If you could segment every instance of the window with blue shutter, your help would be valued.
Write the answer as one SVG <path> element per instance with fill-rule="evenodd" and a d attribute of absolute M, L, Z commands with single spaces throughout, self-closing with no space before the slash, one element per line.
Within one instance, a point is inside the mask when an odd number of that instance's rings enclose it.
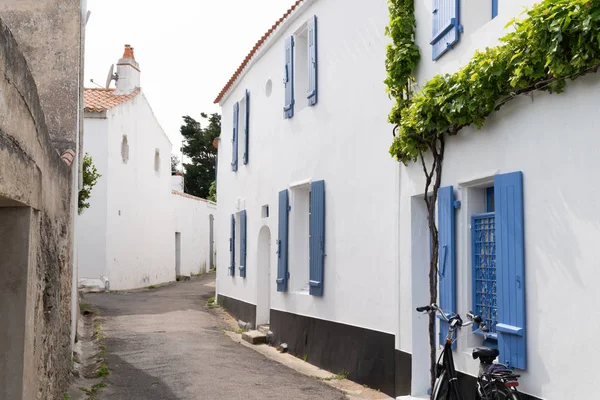
<path fill-rule="evenodd" d="M 526 348 L 526 315 L 525 292 L 524 237 L 523 180 L 521 171 L 495 176 L 494 189 L 494 194 L 496 221 L 496 235 L 498 308 L 498 322 L 496 326 L 498 337 L 499 361 L 511 367 L 525 370 L 527 365 Z"/>
<path fill-rule="evenodd" d="M 244 165 L 247 165 L 249 160 L 249 126 L 250 118 L 249 120 L 250 110 L 250 95 L 248 90 L 246 90 L 245 97 L 245 114 L 244 119 L 245 117 L 244 136 L 244 146 L 243 161 Z"/>
<path fill-rule="evenodd" d="M 317 181 L 311 183 L 310 200 L 309 237 L 310 271 L 309 272 L 309 280 L 310 294 L 316 296 L 323 296 L 323 290 L 324 267 L 325 249 L 325 186 L 324 181 Z"/>
<path fill-rule="evenodd" d="M 285 119 L 292 118 L 294 114 L 294 53 L 293 49 L 294 45 L 294 37 L 292 36 L 285 40 L 285 67 L 284 76 L 285 94 L 284 117 Z"/>
<path fill-rule="evenodd" d="M 289 218 L 289 197 L 288 190 L 284 190 L 279 193 L 278 228 L 277 252 L 278 256 L 277 275 L 276 283 L 277 283 L 277 292 L 283 292 L 287 291 L 287 286 L 289 277 L 288 268 L 288 250 Z"/>
<path fill-rule="evenodd" d="M 453 186 L 440 188 L 438 191 L 438 221 L 439 243 L 439 262 L 438 266 L 439 284 L 439 305 L 448 315 L 456 312 L 455 260 L 455 214 Z M 439 341 L 440 345 L 444 345 L 448 329 L 448 324 L 439 315 L 440 323 Z"/>
<path fill-rule="evenodd" d="M 308 77 L 308 90 L 307 97 L 309 106 L 313 106 L 317 104 L 317 98 L 318 100 L 317 92 L 318 86 L 317 61 L 317 17 L 314 16 L 308 20 L 308 64 L 309 62 L 308 69 L 309 72 Z"/>
<path fill-rule="evenodd" d="M 231 165 L 234 172 L 238 170 L 238 148 L 239 114 L 239 103 L 235 102 L 233 109 L 233 126 L 232 149 L 232 160 Z"/>
<path fill-rule="evenodd" d="M 496 17 L 498 14 L 498 0 L 492 0 L 492 19 Z"/>
<path fill-rule="evenodd" d="M 229 270 L 230 276 L 235 276 L 235 214 L 232 214 L 231 217 L 230 243 L 230 263 Z"/>
<path fill-rule="evenodd" d="M 239 265 L 240 273 L 240 277 L 246 278 L 246 265 L 247 233 L 246 210 L 242 210 L 240 214 L 240 267 Z"/>
<path fill-rule="evenodd" d="M 432 59 L 437 60 L 445 53 L 452 48 L 453 45 L 458 42 L 461 28 L 459 24 L 459 0 L 433 0 L 432 35 L 432 39 L 430 43 L 432 47 Z"/>

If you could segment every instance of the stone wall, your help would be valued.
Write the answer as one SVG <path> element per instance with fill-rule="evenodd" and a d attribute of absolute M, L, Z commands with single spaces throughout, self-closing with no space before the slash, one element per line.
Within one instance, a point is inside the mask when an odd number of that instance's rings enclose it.
<path fill-rule="evenodd" d="M 81 0 L 1 0 L 0 5 L 0 15 L 13 34 L 27 61 L 38 88 L 40 100 L 50 135 L 55 148 L 62 152 L 67 149 L 75 150 L 78 133 L 78 115 L 80 108 L 77 99 L 82 96 L 82 86 L 78 83 L 82 80 L 81 55 L 82 27 L 81 14 Z"/>
<path fill-rule="evenodd" d="M 71 213 L 72 170 L 61 158 L 53 146 L 35 81 L 21 48 L 4 22 L 0 10 L 0 254 L 0 319 L 3 325 L 3 333 L 0 337 L 0 354 L 9 355 L 0 359 L 0 399 L 62 399 L 68 381 L 71 364 L 71 347 L 70 332 L 71 320 L 72 244 Z M 56 97 L 76 103 L 78 97 L 67 89 L 63 92 L 58 90 Z M 51 114 L 54 106 L 47 102 Z M 21 318 L 10 318 L 14 314 Z M 51 124 L 57 123 L 49 118 Z"/>

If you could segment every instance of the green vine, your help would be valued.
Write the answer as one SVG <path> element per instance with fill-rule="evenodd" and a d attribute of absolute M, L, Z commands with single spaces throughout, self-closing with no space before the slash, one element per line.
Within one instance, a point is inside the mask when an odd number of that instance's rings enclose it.
<path fill-rule="evenodd" d="M 387 86 L 388 92 L 393 99 L 397 100 L 390 114 L 389 121 L 394 124 L 397 124 L 400 118 L 402 109 L 408 106 L 412 92 L 411 88 L 411 84 L 415 81 L 413 73 L 420 60 L 420 49 L 414 42 L 416 23 L 414 12 L 414 0 L 389 0 L 388 4 L 389 6 L 390 22 L 384 33 L 392 39 L 392 43 L 387 46 L 386 61 L 386 69 L 388 76 L 384 82 Z"/>
<path fill-rule="evenodd" d="M 85 209 L 89 208 L 90 206 L 89 200 L 91 196 L 92 188 L 96 185 L 97 181 L 101 176 L 97 171 L 97 170 L 93 163 L 92 157 L 87 153 L 86 153 L 83 160 L 83 166 L 82 170 L 83 174 L 83 185 L 82 189 L 78 192 L 78 214 L 81 215 Z"/>
<path fill-rule="evenodd" d="M 573 80 L 589 72 L 596 72 L 600 64 L 600 0 L 544 0 L 524 12 L 529 18 L 512 20 L 507 26 L 514 26 L 514 31 L 504 36 L 499 46 L 476 52 L 470 62 L 453 74 L 437 75 L 423 85 L 421 90 L 410 98 L 402 87 L 404 81 L 410 79 L 411 69 L 416 65 L 412 47 L 406 42 L 414 33 L 414 19 L 405 15 L 412 9 L 412 1 L 390 0 L 391 21 L 388 30 L 394 42 L 388 49 L 387 71 L 389 76 L 386 81 L 390 94 L 398 101 L 390 115 L 390 121 L 398 126 L 398 131 L 390 150 L 391 155 L 404 163 L 417 160 L 419 155 L 431 150 L 432 146 L 445 135 L 456 135 L 461 128 L 474 124 L 480 129 L 489 115 L 517 96 L 539 90 L 555 93 L 562 93 L 567 80 Z M 410 48 L 408 60 L 401 59 L 402 47 Z"/>

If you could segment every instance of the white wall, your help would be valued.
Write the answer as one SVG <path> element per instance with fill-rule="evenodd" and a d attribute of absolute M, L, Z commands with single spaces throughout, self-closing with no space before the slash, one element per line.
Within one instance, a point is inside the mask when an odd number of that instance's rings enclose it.
<path fill-rule="evenodd" d="M 229 96 L 222 102 L 223 128 L 219 149 L 217 234 L 218 262 L 218 293 L 254 304 L 257 299 L 257 252 L 259 231 L 264 224 L 271 230 L 271 278 L 276 279 L 277 259 L 276 251 L 278 208 L 278 192 L 289 187 L 291 183 L 308 179 L 326 181 L 326 253 L 323 298 L 316 297 L 294 290 L 293 274 L 290 281 L 291 292 L 278 294 L 272 284 L 271 308 L 392 333 L 396 328 L 395 287 L 397 224 L 396 188 L 398 165 L 387 153 L 392 137 L 392 128 L 385 119 L 392 105 L 384 88 L 387 5 L 385 0 L 367 2 L 334 0 L 306 1 L 270 42 L 272 46 L 255 62 Z M 318 17 L 319 77 L 319 103 L 314 107 L 299 107 L 298 103 L 307 101 L 306 95 L 296 92 L 296 115 L 290 120 L 283 120 L 284 92 L 284 41 L 315 13 Z M 251 92 L 250 141 L 250 164 L 245 166 L 242 162 L 243 142 L 240 143 L 238 173 L 230 171 L 233 104 L 243 98 L 246 88 Z M 239 209 L 247 209 L 247 278 L 228 276 L 229 254 L 229 230 L 231 214 L 238 211 L 237 200 L 241 200 Z M 270 205 L 270 218 L 261 218 L 261 205 Z M 265 95 L 267 80 L 272 80 L 273 88 L 270 98 Z"/>
<path fill-rule="evenodd" d="M 216 215 L 216 205 L 206 200 L 181 193 L 172 193 L 172 201 L 175 218 L 175 232 L 181 232 L 181 275 L 188 275 L 207 272 L 210 268 L 209 237 L 210 215 Z"/>
<path fill-rule="evenodd" d="M 170 157 L 171 153 L 171 144 L 155 117 L 145 96 L 141 93 L 129 101 L 107 111 L 109 124 L 108 155 L 109 174 L 111 178 L 108 189 L 107 226 L 107 235 L 109 239 L 107 248 L 108 268 L 111 289 L 130 289 L 175 280 L 174 262 L 175 258 L 174 221 L 172 210 L 171 177 Z M 123 164 L 121 153 L 121 146 L 123 135 L 127 135 L 129 150 L 129 160 Z M 160 153 L 160 172 L 154 171 L 156 148 Z"/>
<path fill-rule="evenodd" d="M 97 279 L 108 273 L 107 267 L 107 228 L 106 217 L 108 204 L 107 199 L 108 182 L 111 178 L 108 166 L 108 120 L 97 114 L 95 118 L 90 118 L 86 116 L 84 123 L 84 131 L 83 150 L 84 154 L 88 153 L 92 158 L 98 173 L 102 175 L 92 189 L 89 208 L 76 218 L 76 234 L 79 275 L 79 279 Z"/>
<path fill-rule="evenodd" d="M 600 113 L 600 106 L 596 100 L 600 85 L 598 75 L 590 75 L 567 85 L 567 92 L 561 95 L 535 94 L 532 102 L 528 96 L 517 100 L 492 115 L 481 131 L 468 128 L 457 136 L 447 139 L 442 186 L 454 185 L 456 198 L 463 203 L 456 215 L 457 312 L 463 314 L 472 309 L 471 297 L 469 212 L 474 207 L 467 195 L 468 187 L 480 178 L 493 178 L 493 174 L 522 171 L 524 176 L 525 262 L 528 369 L 522 373 L 520 390 L 544 399 L 587 398 L 598 388 L 594 363 L 599 352 L 592 350 L 596 333 L 600 328 L 600 318 L 589 310 L 600 302 L 600 293 L 595 285 L 600 278 L 600 263 L 596 255 L 597 244 L 600 240 L 600 218 L 597 212 L 599 190 L 593 184 L 600 162 L 594 151 L 600 144 L 592 116 Z M 426 323 L 420 334 L 411 328 L 413 321 L 421 321 L 416 317 L 413 298 L 427 289 L 426 276 L 413 280 L 415 252 L 427 237 L 418 238 L 414 217 L 420 204 L 412 199 L 424 191 L 423 173 L 420 164 L 410 164 L 401 172 L 401 233 L 399 292 L 399 349 L 412 353 L 426 335 Z M 471 358 L 471 348 L 482 343 L 475 335 L 459 339 L 455 360 L 459 370 L 477 375 L 477 362 Z M 416 370 L 413 359 L 413 378 L 426 370 Z"/>

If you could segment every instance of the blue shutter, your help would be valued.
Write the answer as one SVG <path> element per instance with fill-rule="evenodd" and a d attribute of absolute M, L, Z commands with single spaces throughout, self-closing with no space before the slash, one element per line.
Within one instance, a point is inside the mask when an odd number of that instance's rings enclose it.
<path fill-rule="evenodd" d="M 496 17 L 498 14 L 498 0 L 492 0 L 492 19 Z"/>
<path fill-rule="evenodd" d="M 230 243 L 230 266 L 229 268 L 230 276 L 235 276 L 235 214 L 232 214 L 231 219 Z"/>
<path fill-rule="evenodd" d="M 325 186 L 324 181 L 316 181 L 311 184 L 310 201 L 310 218 L 309 225 L 310 237 L 309 241 L 310 267 L 310 275 L 309 280 L 310 294 L 316 296 L 323 296 L 323 290 L 324 267 L 325 247 Z"/>
<path fill-rule="evenodd" d="M 245 278 L 246 276 L 246 267 L 247 231 L 246 214 L 246 210 L 242 210 L 240 216 L 240 267 L 239 265 L 240 273 L 240 277 Z"/>
<path fill-rule="evenodd" d="M 292 118 L 294 114 L 294 53 L 293 49 L 294 45 L 294 40 L 293 36 L 286 39 L 285 46 L 285 69 L 284 73 L 285 97 L 284 116 L 287 120 L 287 118 Z"/>
<path fill-rule="evenodd" d="M 438 266 L 439 282 L 439 305 L 448 315 L 456 312 L 455 264 L 455 215 L 453 186 L 440 188 L 438 191 L 438 220 L 439 242 L 439 262 Z M 441 346 L 445 343 L 448 330 L 448 323 L 440 319 L 440 327 L 439 340 Z"/>
<path fill-rule="evenodd" d="M 313 16 L 308 22 L 308 63 L 309 61 L 308 70 L 308 84 L 309 84 L 307 96 L 309 106 L 313 106 L 317 104 L 317 84 L 318 82 L 317 65 L 317 17 Z"/>
<path fill-rule="evenodd" d="M 249 120 L 250 110 L 250 95 L 248 90 L 246 90 L 245 99 L 246 108 L 245 111 L 245 120 L 244 143 L 245 141 L 244 148 L 243 161 L 244 165 L 248 165 L 249 155 L 249 126 L 250 118 Z"/>
<path fill-rule="evenodd" d="M 433 0 L 432 39 L 430 43 L 432 46 L 432 56 L 433 60 L 437 60 L 446 52 L 451 49 L 454 44 L 459 40 L 459 31 L 461 28 L 459 24 L 459 0 Z"/>
<path fill-rule="evenodd" d="M 232 171 L 237 171 L 238 167 L 238 144 L 239 122 L 239 103 L 236 102 L 234 105 L 233 114 L 233 127 L 232 150 Z"/>
<path fill-rule="evenodd" d="M 284 190 L 279 193 L 279 208 L 278 233 L 279 237 L 277 243 L 278 264 L 277 275 L 277 292 L 283 292 L 287 291 L 287 284 L 289 276 L 288 269 L 288 237 L 289 215 L 289 196 L 287 190 Z"/>
<path fill-rule="evenodd" d="M 523 177 L 520 171 L 496 176 L 494 188 L 495 196 L 496 230 L 498 314 L 498 323 L 496 327 L 498 335 L 498 344 L 500 353 L 499 361 L 512 367 L 526 370 L 526 333 L 525 329 L 526 317 L 525 291 L 524 249 Z"/>

